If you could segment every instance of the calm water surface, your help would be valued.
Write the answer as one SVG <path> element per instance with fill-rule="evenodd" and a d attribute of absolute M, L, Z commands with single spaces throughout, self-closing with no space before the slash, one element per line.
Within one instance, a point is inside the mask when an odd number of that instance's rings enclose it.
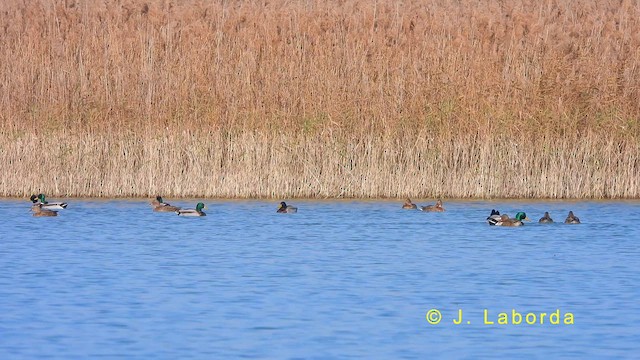
<path fill-rule="evenodd" d="M 70 205 L 56 218 L 33 218 L 27 200 L 5 199 L 0 204 L 0 359 L 43 358 L 197 358 L 201 359 L 246 358 L 458 358 L 495 357 L 634 358 L 640 349 L 640 230 L 640 202 L 516 202 L 512 201 L 444 202 L 448 212 L 438 214 L 401 210 L 401 201 L 290 201 L 300 209 L 298 214 L 276 214 L 277 201 L 208 201 L 207 218 L 182 218 L 170 213 L 153 213 L 146 201 L 67 199 Z M 561 311 L 561 325 L 537 324 L 497 325 L 498 313 L 515 310 L 522 314 Z M 492 207 L 511 215 L 523 209 L 534 221 L 521 228 L 489 227 L 484 221 Z M 546 210 L 560 223 L 571 209 L 581 218 L 583 225 L 536 224 Z M 425 319 L 428 310 L 437 308 L 444 317 L 438 325 L 430 325 Z M 575 325 L 562 325 L 565 313 L 573 313 Z M 460 308 L 464 314 L 464 324 L 454 325 Z M 196 201 L 172 201 L 173 204 L 193 207 Z M 484 325 L 484 308 L 495 325 Z"/>

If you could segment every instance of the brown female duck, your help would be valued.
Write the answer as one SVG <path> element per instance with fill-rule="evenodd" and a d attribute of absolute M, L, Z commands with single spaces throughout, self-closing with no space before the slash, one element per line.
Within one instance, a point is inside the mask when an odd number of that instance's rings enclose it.
<path fill-rule="evenodd" d="M 405 201 L 405 202 L 402 207 L 402 209 L 417 209 L 417 205 L 411 202 L 411 201 L 408 197 Z"/>
<path fill-rule="evenodd" d="M 578 217 L 574 215 L 572 211 L 569 211 L 569 213 L 567 217 L 564 222 L 566 224 L 580 224 L 580 221 Z"/>
<path fill-rule="evenodd" d="M 549 212 L 545 212 L 543 217 L 539 219 L 539 223 L 553 223 L 553 221 L 551 217 L 550 216 Z"/>
<path fill-rule="evenodd" d="M 58 216 L 58 215 L 57 211 L 50 210 L 43 208 L 44 204 L 40 203 L 35 203 L 37 204 L 32 205 L 31 209 L 34 217 L 47 217 Z"/>
<path fill-rule="evenodd" d="M 434 205 L 421 206 L 421 211 L 430 212 L 443 212 L 446 210 L 443 208 L 443 204 L 441 200 L 439 198 Z"/>
<path fill-rule="evenodd" d="M 168 203 L 164 202 L 161 196 L 158 196 L 153 200 L 150 203 L 153 208 L 153 211 L 160 212 L 175 212 L 181 209 L 180 208 L 180 207 L 173 206 Z"/>

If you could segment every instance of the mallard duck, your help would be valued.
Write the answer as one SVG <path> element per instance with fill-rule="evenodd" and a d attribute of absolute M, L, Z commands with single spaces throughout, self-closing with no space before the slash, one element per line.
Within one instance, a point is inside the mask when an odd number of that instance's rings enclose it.
<path fill-rule="evenodd" d="M 553 223 L 553 221 L 549 214 L 549 212 L 545 212 L 543 217 L 539 219 L 539 223 Z"/>
<path fill-rule="evenodd" d="M 411 202 L 411 201 L 408 197 L 405 201 L 405 202 L 402 207 L 402 209 L 417 209 L 417 205 Z"/>
<path fill-rule="evenodd" d="M 164 202 L 161 196 L 157 196 L 154 200 L 150 201 L 153 208 L 153 211 L 160 212 L 175 212 L 181 209 L 180 208 L 180 207 L 173 206 L 168 203 Z"/>
<path fill-rule="evenodd" d="M 529 219 L 524 212 L 518 212 L 515 217 L 516 218 L 509 218 L 509 216 L 505 214 L 501 215 L 500 219 L 493 225 L 498 226 L 515 227 L 524 225 L 523 224 L 523 220 L 529 220 Z"/>
<path fill-rule="evenodd" d="M 206 214 L 202 211 L 205 207 L 206 208 L 204 204 L 200 202 L 196 205 L 196 209 L 180 209 L 176 211 L 175 212 L 180 216 L 192 216 L 190 217 L 199 216 L 206 216 Z"/>
<path fill-rule="evenodd" d="M 564 222 L 566 224 L 580 224 L 580 222 L 579 218 L 574 215 L 572 211 L 569 211 L 569 213 L 567 217 Z"/>
<path fill-rule="evenodd" d="M 296 207 L 289 205 L 288 205 L 284 202 L 280 202 L 279 206 L 277 210 L 277 213 L 296 213 L 298 209 Z"/>
<path fill-rule="evenodd" d="M 44 194 L 39 194 L 36 196 L 37 195 L 32 195 L 30 199 L 31 199 L 32 203 L 37 204 L 39 203 L 43 205 L 41 208 L 44 210 L 60 210 L 64 209 L 69 205 L 65 202 L 63 202 L 51 203 L 47 202 Z"/>
<path fill-rule="evenodd" d="M 57 211 L 49 210 L 43 208 L 44 204 L 40 203 L 39 203 L 32 205 L 31 209 L 34 217 L 49 217 L 56 216 L 58 215 Z"/>
<path fill-rule="evenodd" d="M 440 200 L 441 199 L 437 200 L 435 205 L 431 205 L 423 206 L 420 207 L 421 211 L 430 212 L 444 212 L 445 210 L 442 205 L 442 201 Z"/>
<path fill-rule="evenodd" d="M 490 226 L 491 225 L 496 225 L 497 222 L 500 221 L 501 218 L 500 213 L 498 210 L 492 209 L 491 213 L 486 219 Z"/>

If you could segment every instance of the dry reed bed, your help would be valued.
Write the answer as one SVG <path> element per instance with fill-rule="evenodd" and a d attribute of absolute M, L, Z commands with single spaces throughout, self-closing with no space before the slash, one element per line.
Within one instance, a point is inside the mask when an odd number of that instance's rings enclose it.
<path fill-rule="evenodd" d="M 185 196 L 201 195 L 238 197 L 321 196 L 391 197 L 398 196 L 513 197 L 640 197 L 638 155 L 640 136 L 640 5 L 633 1 L 562 0 L 536 1 L 516 0 L 503 5 L 490 1 L 413 4 L 388 0 L 319 2 L 274 0 L 269 2 L 235 1 L 31 1 L 8 0 L 0 3 L 0 166 L 3 174 L 0 195 L 25 195 L 38 189 L 53 194 L 99 196 L 144 196 L 157 193 Z"/>
<path fill-rule="evenodd" d="M 637 175 L 639 146 L 637 141 L 620 142 L 594 135 L 579 138 L 541 139 L 533 143 L 525 139 L 501 138 L 476 134 L 443 141 L 423 132 L 404 139 L 403 147 L 396 138 L 368 136 L 348 141 L 332 133 L 308 135 L 268 134 L 246 131 L 235 133 L 199 133 L 177 131 L 169 135 L 144 138 L 138 136 L 116 135 L 109 137 L 90 135 L 26 136 L 1 143 L 0 161 L 6 168 L 0 183 L 0 196 L 27 196 L 34 192 L 72 196 L 149 196 L 157 194 L 174 197 L 200 196 L 245 198 L 260 197 L 397 197 L 408 196 L 424 198 L 438 197 L 475 198 L 498 197 L 530 198 L 639 197 L 640 179 Z"/>

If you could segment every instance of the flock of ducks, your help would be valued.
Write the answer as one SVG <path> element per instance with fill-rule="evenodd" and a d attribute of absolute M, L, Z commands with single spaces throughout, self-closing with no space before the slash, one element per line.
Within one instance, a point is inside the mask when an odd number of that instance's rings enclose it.
<path fill-rule="evenodd" d="M 34 217 L 46 217 L 57 216 L 59 211 L 67 208 L 68 204 L 65 202 L 51 203 L 47 201 L 44 194 L 39 194 L 37 195 L 32 195 L 30 199 L 32 203 L 31 210 Z M 150 203 L 154 211 L 161 212 L 173 212 L 180 216 L 185 216 L 189 217 L 198 216 L 206 216 L 206 213 L 202 210 L 207 207 L 201 202 L 197 203 L 195 209 L 183 209 L 164 202 L 161 196 L 158 196 Z"/>
<path fill-rule="evenodd" d="M 406 200 L 402 207 L 404 209 L 419 209 L 420 211 L 431 212 L 444 212 L 445 210 L 442 202 L 440 199 L 436 201 L 435 205 L 431 205 L 423 206 L 418 207 L 416 204 L 412 203 L 410 199 L 406 199 Z"/>
<path fill-rule="evenodd" d="M 207 216 L 202 210 L 206 208 L 204 204 L 200 202 L 197 204 L 195 209 L 182 209 L 164 202 L 161 196 L 157 196 L 156 199 L 152 200 L 151 204 L 153 208 L 153 211 L 162 212 L 174 212 L 181 216 Z M 298 208 L 290 205 L 287 205 L 285 202 L 281 202 L 277 210 L 277 213 L 296 213 Z"/>
<path fill-rule="evenodd" d="M 530 221 L 525 212 L 518 212 L 513 219 L 503 213 L 502 216 L 498 210 L 493 209 L 490 215 L 486 219 L 488 224 L 494 226 L 498 226 L 515 227 L 524 225 L 523 221 Z M 406 199 L 402 207 L 404 209 L 417 209 L 428 212 L 444 212 L 445 210 L 441 200 L 437 200 L 435 205 L 419 206 L 413 203 L 410 199 Z M 570 211 L 564 222 L 566 224 L 580 224 L 580 221 L 578 217 L 574 215 L 572 211 Z M 549 212 L 545 212 L 543 217 L 539 219 L 538 223 L 554 223 L 553 219 L 550 217 Z"/>
<path fill-rule="evenodd" d="M 492 210 L 491 215 L 487 217 L 487 221 L 490 225 L 501 226 L 522 226 L 524 220 L 530 220 L 524 212 L 518 212 L 514 218 L 509 218 L 509 216 L 505 214 L 500 215 L 499 211 L 495 210 Z M 566 224 L 580 224 L 580 221 L 578 217 L 574 215 L 572 211 L 570 211 L 564 222 Z M 538 223 L 547 224 L 554 223 L 548 212 L 545 212 L 543 217 L 539 219 Z"/>
<path fill-rule="evenodd" d="M 197 217 L 206 216 L 206 213 L 202 210 L 206 208 L 205 204 L 201 202 L 197 203 L 195 209 L 183 209 L 165 202 L 161 196 L 158 196 L 150 202 L 150 204 L 154 212 L 171 212 L 175 213 L 179 216 L 192 217 Z M 36 195 L 32 195 L 30 199 L 32 203 L 31 211 L 32 211 L 34 217 L 46 217 L 57 216 L 59 210 L 66 209 L 68 205 L 66 202 L 51 203 L 47 201 L 44 194 L 40 194 Z M 280 202 L 277 213 L 297 213 L 297 207 L 288 205 L 284 202 Z"/>
<path fill-rule="evenodd" d="M 59 211 L 67 208 L 68 204 L 65 202 L 48 202 L 44 194 L 31 195 L 33 217 L 44 217 L 57 216 Z M 193 217 L 207 216 L 203 209 L 207 209 L 204 203 L 198 202 L 194 209 L 183 209 L 165 202 L 161 196 L 158 196 L 150 202 L 154 212 L 175 212 L 178 216 Z M 494 226 L 506 226 L 511 227 L 522 226 L 524 221 L 530 220 L 524 212 L 518 212 L 513 219 L 505 214 L 501 215 L 499 211 L 493 209 L 487 219 L 488 224 Z M 403 209 L 414 210 L 418 210 L 426 212 L 444 212 L 443 202 L 439 198 L 434 205 L 420 206 L 413 203 L 407 198 L 402 207 Z M 296 213 L 298 209 L 294 206 L 289 205 L 284 202 L 280 202 L 277 213 Z M 570 210 L 568 215 L 564 222 L 566 224 L 580 224 L 579 218 L 574 215 Z M 539 223 L 554 223 L 553 219 L 550 217 L 549 212 L 545 212 Z"/>

